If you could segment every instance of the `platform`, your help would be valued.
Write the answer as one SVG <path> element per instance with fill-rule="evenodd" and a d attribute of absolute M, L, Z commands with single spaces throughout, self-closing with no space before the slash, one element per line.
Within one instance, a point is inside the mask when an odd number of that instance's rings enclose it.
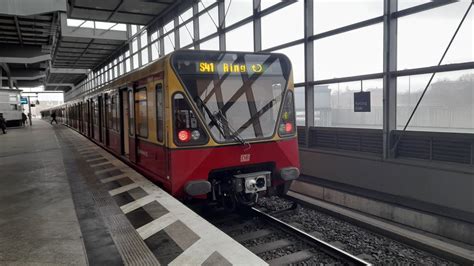
<path fill-rule="evenodd" d="M 232 264 L 265 265 L 262 260 L 122 162 L 76 132 L 64 126 L 52 125 L 36 119 L 31 127 L 12 129 L 5 135 L 0 135 L 0 264 L 16 263 L 21 264 L 70 264 L 85 265 L 89 264 L 182 265 L 228 265 Z"/>

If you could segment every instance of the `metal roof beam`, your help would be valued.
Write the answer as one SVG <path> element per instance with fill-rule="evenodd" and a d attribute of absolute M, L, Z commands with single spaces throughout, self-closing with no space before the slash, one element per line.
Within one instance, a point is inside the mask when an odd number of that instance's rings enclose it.
<path fill-rule="evenodd" d="M 18 22 L 18 17 L 16 16 L 14 16 L 14 20 L 18 36 L 19 42 L 20 40 L 20 45 L 23 46 L 23 42 L 21 30 Z"/>
<path fill-rule="evenodd" d="M 88 69 L 70 68 L 56 68 L 52 67 L 51 69 L 50 67 L 49 73 L 54 74 L 82 74 L 86 75 L 90 72 L 89 71 Z"/>
<path fill-rule="evenodd" d="M 12 15 L 17 16 L 30 16 L 34 15 L 54 12 L 59 11 L 67 12 L 67 0 L 43 0 L 39 1 L 23 0 L 3 0 L 0 6 L 0 14 Z"/>

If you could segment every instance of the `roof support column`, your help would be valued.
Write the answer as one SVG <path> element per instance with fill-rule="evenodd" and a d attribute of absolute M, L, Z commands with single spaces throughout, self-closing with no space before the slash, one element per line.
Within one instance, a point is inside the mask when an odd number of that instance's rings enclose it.
<path fill-rule="evenodd" d="M 397 78 L 390 73 L 397 70 L 397 19 L 392 16 L 397 10 L 397 0 L 384 0 L 384 15 L 383 36 L 384 40 L 383 47 L 383 66 L 384 76 L 383 83 L 384 81 L 383 94 L 383 159 L 394 158 L 394 153 L 391 148 L 392 146 L 392 138 L 391 134 L 393 130 L 396 130 L 396 113 L 397 103 L 396 99 L 397 95 Z"/>
<path fill-rule="evenodd" d="M 253 0 L 253 13 L 254 21 L 253 22 L 254 51 L 257 52 L 261 51 L 262 49 L 261 26 L 261 18 L 259 12 L 260 14 L 261 8 L 261 0 Z"/>
<path fill-rule="evenodd" d="M 174 33 L 175 45 L 174 50 L 178 50 L 180 48 L 180 44 L 179 27 L 178 29 L 179 21 L 179 16 L 176 16 L 174 19 Z"/>
<path fill-rule="evenodd" d="M 219 47 L 220 51 L 226 51 L 226 40 L 224 31 L 225 25 L 225 1 L 223 0 L 219 0 L 218 3 L 218 29 L 217 29 L 219 36 Z"/>
<path fill-rule="evenodd" d="M 314 125 L 314 85 L 307 85 L 309 82 L 314 80 L 314 41 L 309 40 L 309 37 L 313 35 L 314 30 L 313 27 L 314 15 L 313 0 L 304 0 L 304 8 L 305 38 L 304 42 L 305 66 L 305 110 L 305 126 L 308 128 Z"/>
<path fill-rule="evenodd" d="M 8 77 L 8 87 L 11 89 L 13 89 L 13 83 L 12 74 L 8 65 L 9 64 L 4 63 L 0 63 L 0 69 L 1 68 L 5 71 Z M 2 81 L 1 77 L 0 78 L 0 83 Z M 0 84 L 0 88 L 1 87 L 1 83 Z M 2 74 L 0 73 L 0 76 Z M 1 70 L 1 69 L 0 70 L 1 73 Z"/>
<path fill-rule="evenodd" d="M 200 1 L 196 2 L 192 5 L 193 17 L 193 31 L 194 37 L 193 39 L 194 49 L 199 50 L 200 50 L 200 43 L 196 41 L 200 39 L 199 28 L 199 18 L 197 15 L 199 11 L 199 2 Z"/>
<path fill-rule="evenodd" d="M 162 37 L 164 33 L 163 27 L 160 27 L 159 30 L 158 43 L 159 41 L 159 57 L 160 59 L 163 55 L 164 57 L 165 52 L 164 47 L 164 37 Z"/>
<path fill-rule="evenodd" d="M 148 62 L 152 62 L 153 61 L 152 56 L 152 45 L 151 36 L 150 32 L 147 31 L 147 45 L 146 49 L 148 49 Z"/>

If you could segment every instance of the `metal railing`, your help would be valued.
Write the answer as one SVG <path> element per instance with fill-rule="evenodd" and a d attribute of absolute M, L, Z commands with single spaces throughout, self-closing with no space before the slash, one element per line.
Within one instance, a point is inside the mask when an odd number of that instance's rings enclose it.
<path fill-rule="evenodd" d="M 413 131 L 407 131 L 399 143 L 395 154 L 397 158 L 412 158 L 433 161 L 456 163 L 474 166 L 474 134 L 464 133 L 451 133 L 435 132 Z M 338 151 L 347 151 L 368 153 L 382 156 L 383 148 L 383 130 L 373 129 L 333 128 L 327 127 L 298 127 L 298 142 L 301 147 L 312 149 L 328 149 Z M 392 140 L 398 139 L 401 131 L 392 131 Z"/>

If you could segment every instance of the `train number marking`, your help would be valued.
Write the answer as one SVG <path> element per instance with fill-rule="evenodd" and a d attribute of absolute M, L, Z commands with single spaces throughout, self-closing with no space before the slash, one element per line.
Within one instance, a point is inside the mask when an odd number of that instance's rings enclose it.
<path fill-rule="evenodd" d="M 249 162 L 250 160 L 250 154 L 241 154 L 240 158 L 240 162 Z"/>

